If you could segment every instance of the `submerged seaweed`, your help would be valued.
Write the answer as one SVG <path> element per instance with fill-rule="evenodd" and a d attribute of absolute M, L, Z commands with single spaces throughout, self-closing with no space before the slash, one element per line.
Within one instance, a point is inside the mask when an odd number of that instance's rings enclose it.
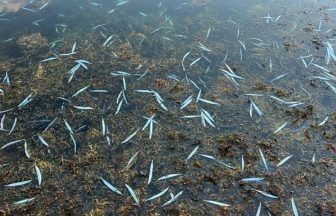
<path fill-rule="evenodd" d="M 0 176 L 1 182 L 0 215 L 160 215 L 251 215 L 256 213 L 276 215 L 294 215 L 294 206 L 300 215 L 336 215 L 335 163 L 336 145 L 335 122 L 335 61 L 333 49 L 336 40 L 333 1 L 246 1 L 192 0 L 186 2 L 174 1 L 92 1 L 32 1 L 16 13 L 0 13 L 0 48 L 0 136 Z"/>

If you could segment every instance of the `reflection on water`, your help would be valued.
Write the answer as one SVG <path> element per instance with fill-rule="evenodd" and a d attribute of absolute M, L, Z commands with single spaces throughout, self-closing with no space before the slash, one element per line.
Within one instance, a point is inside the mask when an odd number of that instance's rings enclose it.
<path fill-rule="evenodd" d="M 16 12 L 27 3 L 28 3 L 28 0 L 7 0 L 9 1 L 4 1 L 0 2 L 0 12 Z"/>
<path fill-rule="evenodd" d="M 98 1 L 60 0 L 56 1 L 2 2 L 0 34 L 0 173 L 1 185 L 0 212 L 10 215 L 42 214 L 117 215 L 179 214 L 212 215 L 253 215 L 259 212 L 263 215 L 291 215 L 298 211 L 300 215 L 335 215 L 335 147 L 336 135 L 334 131 L 336 96 L 335 61 L 335 10 L 331 1 L 270 1 L 266 0 L 242 1 L 199 0 L 181 1 L 102 0 Z"/>

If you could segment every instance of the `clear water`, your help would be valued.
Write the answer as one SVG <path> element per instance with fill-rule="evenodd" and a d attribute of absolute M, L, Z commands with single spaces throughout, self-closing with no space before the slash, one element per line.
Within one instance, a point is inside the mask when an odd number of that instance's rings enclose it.
<path fill-rule="evenodd" d="M 261 202 L 261 215 L 293 215 L 292 198 L 300 215 L 336 215 L 335 160 L 336 136 L 335 131 L 335 59 L 325 57 L 336 42 L 335 20 L 336 16 L 335 1 L 259 1 L 217 0 L 165 1 L 81 1 L 77 0 L 41 1 L 36 0 L 13 7 L 9 5 L 20 1 L 0 2 L 0 72 L 1 84 L 0 107 L 1 127 L 0 174 L 1 184 L 0 213 L 7 215 L 147 215 L 152 214 L 175 215 L 255 215 Z M 242 183 L 242 178 L 263 177 L 262 182 Z M 102 182 L 102 177 L 120 191 L 122 195 L 113 192 Z M 167 206 L 161 206 L 172 198 L 168 193 L 176 194 L 184 192 Z M 27 180 L 33 181 L 18 187 L 10 187 L 6 185 Z M 169 187 L 168 191 L 157 199 L 145 200 Z M 125 184 L 134 189 L 139 205 L 133 199 Z M 182 175 L 162 181 L 157 179 L 170 174 Z M 223 207 L 203 201 L 215 201 L 231 205 Z M 77 60 L 85 60 L 73 74 L 68 72 L 78 65 Z M 41 172 L 42 180 L 39 186 L 35 164 Z M 148 184 L 151 161 L 153 161 L 152 181 Z M 184 101 L 191 96 L 193 101 L 181 109 Z M 154 121 L 142 130 L 147 121 L 152 115 Z M 278 167 L 278 163 L 291 154 L 290 159 Z M 256 190 L 278 197 L 274 198 L 267 197 Z M 25 139 L 7 147 L 8 142 Z M 14 202 L 34 198 L 19 205 Z M 154 91 L 162 97 L 162 106 Z M 144 93 L 134 90 L 149 90 L 154 92 Z M 22 103 L 30 94 L 29 103 Z M 124 77 L 120 71 L 129 73 Z"/>

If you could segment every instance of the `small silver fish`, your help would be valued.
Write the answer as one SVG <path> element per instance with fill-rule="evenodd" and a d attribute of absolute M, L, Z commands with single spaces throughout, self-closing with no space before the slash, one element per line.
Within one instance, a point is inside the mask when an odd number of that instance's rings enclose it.
<path fill-rule="evenodd" d="M 152 159 L 149 171 L 149 176 L 147 185 L 149 185 L 152 179 L 153 169 L 153 161 Z"/>
<path fill-rule="evenodd" d="M 108 182 L 101 177 L 100 178 L 103 182 L 105 185 L 106 186 L 112 191 L 120 195 L 122 195 L 122 193 L 116 188 Z"/>
<path fill-rule="evenodd" d="M 211 204 L 223 207 L 228 207 L 231 205 L 224 203 L 220 202 L 211 200 L 202 200 L 204 201 Z"/>
<path fill-rule="evenodd" d="M 122 144 L 126 143 L 134 137 L 140 129 L 138 129 L 123 141 L 120 143 Z"/>
<path fill-rule="evenodd" d="M 168 174 L 170 175 L 163 176 L 158 179 L 159 181 L 164 180 L 165 180 L 179 176 L 183 175 L 181 174 Z"/>
<path fill-rule="evenodd" d="M 30 183 L 32 180 L 29 180 L 25 181 L 17 182 L 5 185 L 3 186 L 10 187 L 16 187 L 25 185 Z"/>
<path fill-rule="evenodd" d="M 35 171 L 37 178 L 39 187 L 41 184 L 42 180 L 42 176 L 40 170 L 36 164 L 35 165 Z"/>
<path fill-rule="evenodd" d="M 132 197 L 136 203 L 138 206 L 139 204 L 139 202 L 137 197 L 134 191 L 129 185 L 125 184 L 125 185 Z"/>
<path fill-rule="evenodd" d="M 169 187 L 166 188 L 166 189 L 159 193 L 145 200 L 145 201 L 149 201 L 157 198 L 165 194 L 169 189 Z"/>

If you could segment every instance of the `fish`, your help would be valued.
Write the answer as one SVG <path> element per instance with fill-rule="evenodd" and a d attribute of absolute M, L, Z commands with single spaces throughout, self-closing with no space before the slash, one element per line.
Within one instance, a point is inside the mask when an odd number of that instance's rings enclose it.
<path fill-rule="evenodd" d="M 134 132 L 124 140 L 120 143 L 122 144 L 126 143 L 134 137 L 140 129 L 138 129 Z"/>
<path fill-rule="evenodd" d="M 38 138 L 42 144 L 48 147 L 49 147 L 48 143 L 44 140 L 42 136 L 38 134 L 38 136 L 37 134 Z"/>
<path fill-rule="evenodd" d="M 289 73 L 285 73 L 276 77 L 270 81 L 271 83 L 282 78 L 288 74 Z"/>
<path fill-rule="evenodd" d="M 92 30 L 94 30 L 100 27 L 102 27 L 106 25 L 107 24 L 100 24 L 98 25 L 93 27 Z"/>
<path fill-rule="evenodd" d="M 199 147 L 199 146 L 200 145 L 196 146 L 193 150 L 188 156 L 186 160 L 186 162 L 196 153 Z"/>
<path fill-rule="evenodd" d="M 39 26 L 39 23 L 45 20 L 44 18 L 42 19 L 36 20 L 31 23 L 34 25 Z"/>
<path fill-rule="evenodd" d="M 33 10 L 25 7 L 21 7 L 22 10 L 24 10 L 35 13 L 36 11 Z"/>
<path fill-rule="evenodd" d="M 13 132 L 16 126 L 17 120 L 17 118 L 15 118 L 11 129 L 9 132 L 9 135 Z"/>
<path fill-rule="evenodd" d="M 211 52 L 212 51 L 203 45 L 204 44 L 199 43 L 198 47 L 207 52 Z"/>
<path fill-rule="evenodd" d="M 17 182 L 5 185 L 3 186 L 10 187 L 16 187 L 25 185 L 30 183 L 32 180 L 29 180 L 25 181 Z"/>
<path fill-rule="evenodd" d="M 223 207 L 228 207 L 231 205 L 224 203 L 220 202 L 211 200 L 202 200 L 204 201 L 211 204 Z"/>
<path fill-rule="evenodd" d="M 87 86 L 86 86 L 79 90 L 74 94 L 71 96 L 71 98 L 76 96 L 83 92 L 91 86 L 89 85 Z"/>
<path fill-rule="evenodd" d="M 192 52 L 190 51 L 186 53 L 183 57 L 181 62 L 183 70 L 184 72 L 185 70 L 184 61 L 187 56 Z"/>
<path fill-rule="evenodd" d="M 159 193 L 145 200 L 146 202 L 160 197 L 164 195 L 169 189 L 169 187 L 168 187 Z"/>
<path fill-rule="evenodd" d="M 206 38 L 208 39 L 210 34 L 211 28 L 209 28 L 207 32 Z"/>
<path fill-rule="evenodd" d="M 210 114 L 207 113 L 207 110 L 206 112 L 203 108 L 201 111 L 201 116 L 204 127 L 206 127 L 206 126 L 205 122 L 209 124 L 210 126 L 215 127 L 214 123 L 213 125 L 214 120 L 213 119 L 210 115 Z"/>
<path fill-rule="evenodd" d="M 5 130 L 4 127 L 4 122 L 6 115 L 7 114 L 4 114 L 1 119 L 0 126 L 0 130 Z"/>
<path fill-rule="evenodd" d="M 215 157 L 211 156 L 212 155 L 198 154 L 201 156 L 212 160 L 216 160 Z"/>
<path fill-rule="evenodd" d="M 108 93 L 108 90 L 100 89 L 95 89 L 93 90 L 89 90 L 89 92 L 94 93 Z"/>
<path fill-rule="evenodd" d="M 116 188 L 111 184 L 105 180 L 101 177 L 100 178 L 104 184 L 106 186 L 112 191 L 120 195 L 122 195 L 122 193 Z"/>
<path fill-rule="evenodd" d="M 117 108 L 116 113 L 115 111 L 115 115 L 116 115 L 120 112 L 123 101 L 124 100 L 121 100 L 118 105 Z M 121 93 L 122 93 L 122 92 L 121 91 Z"/>
<path fill-rule="evenodd" d="M 184 102 L 182 102 L 180 109 L 182 109 L 189 105 L 193 100 L 193 95 L 189 96 Z"/>
<path fill-rule="evenodd" d="M 39 187 L 41 184 L 42 180 L 42 176 L 40 170 L 36 164 L 35 165 L 35 171 L 37 178 Z"/>
<path fill-rule="evenodd" d="M 149 176 L 147 185 L 149 185 L 152 179 L 153 169 L 153 161 L 152 159 L 149 171 Z"/>
<path fill-rule="evenodd" d="M 260 201 L 257 211 L 256 216 L 260 216 L 261 210 L 261 203 Z"/>
<path fill-rule="evenodd" d="M 106 127 L 104 118 L 103 117 L 101 121 L 102 123 L 102 135 L 105 136 L 106 134 Z"/>
<path fill-rule="evenodd" d="M 126 4 L 130 1 L 126 0 L 124 1 L 120 1 L 115 5 L 117 6 L 121 6 Z"/>
<path fill-rule="evenodd" d="M 163 207 L 170 204 L 175 201 L 178 197 L 182 195 L 183 191 L 181 191 L 175 195 L 171 193 L 170 192 L 171 198 L 170 200 L 169 200 L 160 207 Z"/>
<path fill-rule="evenodd" d="M 30 157 L 27 146 L 27 142 L 25 141 L 24 145 L 24 149 L 26 157 L 29 159 L 30 159 Z"/>
<path fill-rule="evenodd" d="M 33 93 L 30 94 L 16 107 L 21 108 L 23 107 L 32 101 L 34 96 L 33 97 Z"/>
<path fill-rule="evenodd" d="M 109 136 L 105 136 L 106 141 L 109 146 L 111 146 L 111 140 Z"/>
<path fill-rule="evenodd" d="M 105 42 L 104 41 L 103 46 L 106 46 L 108 42 L 112 39 L 112 34 L 111 36 L 107 38 Z"/>
<path fill-rule="evenodd" d="M 176 177 L 183 175 L 181 174 L 168 174 L 170 175 L 163 176 L 158 179 L 158 181 L 165 180 Z"/>
<path fill-rule="evenodd" d="M 71 134 L 73 134 L 73 131 L 70 125 L 69 124 L 66 120 L 67 119 L 63 119 L 66 127 Z"/>
<path fill-rule="evenodd" d="M 243 155 L 242 154 L 241 161 L 241 170 L 243 173 L 244 169 L 245 164 Z"/>
<path fill-rule="evenodd" d="M 76 43 L 75 41 L 72 47 L 71 53 L 74 53 L 76 48 Z"/>
<path fill-rule="evenodd" d="M 34 196 L 33 198 L 29 198 L 18 201 L 13 203 L 13 205 L 21 205 L 26 203 L 29 202 L 33 201 L 35 198 Z"/>
<path fill-rule="evenodd" d="M 246 50 L 246 46 L 245 45 L 242 41 L 238 39 L 238 41 L 243 48 L 245 50 Z"/>
<path fill-rule="evenodd" d="M 251 103 L 254 109 L 255 110 L 256 110 L 259 115 L 260 116 L 264 115 L 263 114 L 261 110 L 257 107 L 255 103 L 251 100 Z"/>
<path fill-rule="evenodd" d="M 214 105 L 220 106 L 220 104 L 216 102 L 208 100 L 203 98 L 199 98 L 199 101 L 209 104 Z"/>
<path fill-rule="evenodd" d="M 298 216 L 298 211 L 295 204 L 294 198 L 291 198 L 291 204 L 294 216 Z"/>
<path fill-rule="evenodd" d="M 75 108 L 79 110 L 93 110 L 94 108 L 87 106 L 72 106 Z"/>
<path fill-rule="evenodd" d="M 324 124 L 328 121 L 329 117 L 327 116 L 320 124 L 319 122 L 319 126 L 321 126 L 326 125 Z"/>
<path fill-rule="evenodd" d="M 52 57 L 45 59 L 41 61 L 41 63 L 48 62 L 53 60 L 60 59 L 57 57 Z"/>
<path fill-rule="evenodd" d="M 47 2 L 38 9 L 41 10 L 47 6 L 49 2 Z"/>
<path fill-rule="evenodd" d="M 200 89 L 197 96 L 196 100 L 196 104 L 198 102 L 201 96 L 202 90 Z"/>
<path fill-rule="evenodd" d="M 242 182 L 248 183 L 251 182 L 260 182 L 264 180 L 264 178 L 260 177 L 248 177 L 250 178 L 246 178 L 239 180 Z"/>
<path fill-rule="evenodd" d="M 128 162 L 126 166 L 126 170 L 127 169 L 131 168 L 137 159 L 137 156 L 140 151 L 137 151 L 131 158 Z"/>
<path fill-rule="evenodd" d="M 262 149 L 258 149 L 260 155 L 262 159 L 264 165 L 267 171 L 268 171 L 268 167 L 266 161 L 266 160 L 261 150 Z"/>
<path fill-rule="evenodd" d="M 57 116 L 53 121 L 51 121 L 49 125 L 42 131 L 42 133 L 46 132 L 55 122 L 57 120 Z"/>
<path fill-rule="evenodd" d="M 258 190 L 254 190 L 257 192 L 267 197 L 275 199 L 278 199 L 278 197 L 271 194 L 267 193 L 263 191 Z"/>
<path fill-rule="evenodd" d="M 162 102 L 163 100 L 158 93 L 154 92 L 155 97 L 160 106 L 166 111 L 168 111 L 168 110 L 164 104 Z"/>
<path fill-rule="evenodd" d="M 318 68 L 326 72 L 330 73 L 330 70 L 323 67 L 317 64 L 313 63 L 311 64 Z"/>
<path fill-rule="evenodd" d="M 195 64 L 200 60 L 203 58 L 201 57 L 198 58 L 191 63 L 189 67 L 191 67 Z"/>
<path fill-rule="evenodd" d="M 293 155 L 290 155 L 288 156 L 278 163 L 277 166 L 278 167 L 282 165 L 288 161 Z"/>
<path fill-rule="evenodd" d="M 75 138 L 74 138 L 72 133 L 70 133 L 70 136 L 74 146 L 74 153 L 78 152 L 77 151 L 77 144 Z"/>
<path fill-rule="evenodd" d="M 126 187 L 129 192 L 136 203 L 138 206 L 139 204 L 139 202 L 137 197 L 134 191 L 129 185 L 125 184 Z"/>
<path fill-rule="evenodd" d="M 103 5 L 98 3 L 90 2 L 91 5 L 96 6 L 103 6 Z"/>
<path fill-rule="evenodd" d="M 8 73 L 8 71 L 6 71 L 5 76 L 2 82 L 2 83 L 6 83 L 6 84 L 10 85 L 10 79 Z"/>
<path fill-rule="evenodd" d="M 286 125 L 289 123 L 287 122 L 285 123 L 275 130 L 274 134 L 275 132 L 275 134 L 282 130 L 285 126 L 286 128 Z"/>

